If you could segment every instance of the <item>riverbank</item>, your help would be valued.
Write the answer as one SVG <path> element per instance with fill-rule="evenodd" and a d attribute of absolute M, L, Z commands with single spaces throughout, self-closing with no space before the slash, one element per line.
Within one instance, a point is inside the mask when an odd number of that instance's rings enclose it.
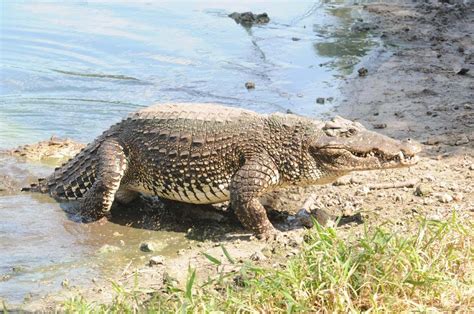
<path fill-rule="evenodd" d="M 358 76 L 358 71 L 341 86 L 347 100 L 336 108 L 336 113 L 396 138 L 410 137 L 425 144 L 423 158 L 419 164 L 409 169 L 359 173 L 343 178 L 333 185 L 279 192 L 279 198 L 267 197 L 267 203 L 280 210 L 294 211 L 308 194 L 315 193 L 317 199 L 313 207 L 346 219 L 344 224 L 336 228 L 331 225 L 311 230 L 296 229 L 287 233 L 286 242 L 269 244 L 250 238 L 225 214 L 215 214 L 200 224 L 187 217 L 158 226 L 170 228 L 178 223 L 192 242 L 172 256 L 153 260 L 154 252 L 143 253 L 137 248 L 135 261 L 106 279 L 95 279 L 88 288 L 76 286 L 65 278 L 63 292 L 28 305 L 26 309 L 53 309 L 70 300 L 65 307 L 71 310 L 98 309 L 135 310 L 140 307 L 151 306 L 157 309 L 186 309 L 193 312 L 209 309 L 272 311 L 275 307 L 283 310 L 318 311 L 323 307 L 329 311 L 400 310 L 470 311 L 474 303 L 472 243 L 474 191 L 472 184 L 474 178 L 472 76 L 472 8 L 449 4 L 423 5 L 417 6 L 369 5 L 364 8 L 374 32 L 383 38 L 387 46 L 358 67 L 367 69 L 366 75 Z M 110 258 L 128 240 L 119 234 L 110 240 L 103 256 Z M 415 180 L 415 184 L 404 187 L 389 187 Z"/>

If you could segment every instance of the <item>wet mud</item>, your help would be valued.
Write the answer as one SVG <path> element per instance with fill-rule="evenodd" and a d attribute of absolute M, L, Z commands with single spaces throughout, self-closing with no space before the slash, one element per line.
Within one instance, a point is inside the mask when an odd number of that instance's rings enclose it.
<path fill-rule="evenodd" d="M 74 220 L 74 212 L 43 195 L 22 194 L 18 203 L 18 188 L 35 179 L 31 173 L 48 175 L 59 159 L 40 165 L 37 158 L 44 149 L 46 157 L 57 157 L 55 148 L 63 146 L 46 142 L 20 149 L 12 155 L 2 155 L 0 194 L 0 200 L 8 205 L 8 195 L 14 195 L 19 211 L 36 206 L 38 214 L 23 220 L 36 222 L 26 228 L 31 234 L 31 242 L 17 244 L 7 216 L 0 224 L 0 235 L 11 233 L 10 238 L 18 253 L 15 259 L 0 255 L 9 265 L 0 269 L 0 287 L 11 287 L 12 280 L 23 289 L 8 297 L 11 309 L 45 310 L 57 308 L 67 298 L 79 295 L 98 302 L 109 302 L 113 296 L 110 280 L 132 289 L 137 282 L 140 290 L 159 290 L 170 280 L 181 286 L 185 285 L 188 267 L 196 268 L 198 280 L 221 271 L 230 272 L 238 270 L 245 261 L 263 265 L 276 265 L 297 254 L 305 232 L 304 219 L 295 218 L 310 196 L 314 198 L 307 208 L 327 224 L 339 223 L 338 229 L 350 241 L 363 233 L 365 229 L 383 225 L 399 232 L 407 232 L 416 227 L 420 218 L 446 220 L 454 213 L 461 219 L 472 222 L 474 217 L 474 155 L 473 138 L 474 123 L 472 73 L 474 47 L 472 41 L 473 7 L 469 5 L 433 2 L 419 5 L 368 5 L 363 7 L 364 19 L 350 26 L 351 36 L 361 32 L 371 32 L 385 44 L 362 59 L 343 79 L 341 89 L 346 101 L 338 101 L 335 109 L 327 113 L 359 121 L 367 127 L 398 139 L 410 137 L 424 144 L 421 162 L 412 168 L 355 173 L 328 185 L 275 191 L 261 198 L 272 221 L 283 232 L 284 237 L 277 242 L 262 242 L 254 238 L 242 228 L 226 204 L 215 206 L 195 206 L 165 202 L 152 198 L 144 197 L 126 208 L 114 207 L 111 220 L 82 225 Z M 70 255 L 70 262 L 37 264 L 36 268 L 29 263 L 22 263 L 20 245 L 25 251 L 34 249 L 41 243 L 49 243 L 36 249 L 46 251 L 58 248 L 57 255 L 52 255 L 51 260 L 59 260 L 59 255 Z M 25 158 L 31 155 L 35 161 L 35 172 L 27 170 L 29 166 L 14 167 L 19 161 L 29 165 Z M 203 252 L 221 260 L 221 266 L 212 265 Z M 73 152 L 76 145 L 67 144 L 62 158 Z M 237 262 L 233 264 L 226 258 L 227 253 Z M 357 69 L 365 68 L 364 75 L 359 75 Z M 54 288 L 38 288 L 38 283 Z M 304 223 L 293 224 L 296 219 Z"/>

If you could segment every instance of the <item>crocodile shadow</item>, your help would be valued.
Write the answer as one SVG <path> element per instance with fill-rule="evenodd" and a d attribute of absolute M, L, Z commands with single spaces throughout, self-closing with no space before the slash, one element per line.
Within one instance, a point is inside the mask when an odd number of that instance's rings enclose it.
<path fill-rule="evenodd" d="M 226 203 L 211 205 L 198 205 L 160 199 L 156 197 L 141 196 L 139 199 L 127 205 L 114 204 L 110 214 L 106 219 L 111 223 L 138 229 L 157 231 L 165 231 L 186 233 L 186 238 L 197 241 L 203 241 L 222 242 L 234 240 L 248 240 L 252 238 L 252 234 L 243 228 L 232 209 Z M 268 216 L 273 225 L 279 230 L 284 232 L 297 229 L 310 228 L 315 220 L 322 225 L 326 225 L 328 220 L 335 221 L 337 226 L 353 223 L 359 224 L 363 223 L 362 217 L 358 214 L 351 216 L 336 217 L 328 214 L 323 210 L 319 210 L 308 215 L 306 221 L 299 219 L 298 214 L 294 215 L 288 212 L 275 210 L 270 207 L 266 207 Z M 61 203 L 61 207 L 67 214 L 69 219 L 78 222 L 84 222 L 84 218 L 77 213 L 77 203 Z M 103 223 L 103 221 L 96 221 L 91 223 Z"/>

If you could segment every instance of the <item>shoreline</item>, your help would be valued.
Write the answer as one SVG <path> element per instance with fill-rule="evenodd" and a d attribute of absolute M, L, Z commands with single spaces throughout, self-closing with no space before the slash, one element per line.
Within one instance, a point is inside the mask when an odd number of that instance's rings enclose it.
<path fill-rule="evenodd" d="M 356 67 L 353 75 L 345 79 L 341 86 L 345 100 L 330 112 L 359 122 L 376 131 L 398 139 L 410 137 L 425 144 L 424 157 L 419 164 L 409 169 L 391 170 L 353 174 L 333 185 L 318 186 L 310 189 L 297 189 L 287 192 L 277 192 L 285 199 L 274 207 L 288 209 L 295 204 L 295 196 L 303 202 L 309 193 L 318 193 L 317 207 L 337 216 L 354 217 L 354 221 L 337 228 L 348 240 L 359 237 L 363 234 L 366 221 L 369 230 L 386 223 L 393 232 L 405 233 L 417 227 L 419 218 L 442 220 L 454 213 L 467 222 L 474 220 L 474 189 L 471 185 L 474 178 L 474 113 L 472 101 L 472 58 L 474 47 L 463 35 L 467 30 L 472 39 L 472 31 L 465 27 L 467 23 L 472 25 L 473 15 L 461 12 L 462 6 L 443 4 L 438 7 L 379 4 L 363 6 L 370 17 L 367 21 L 376 26 L 375 33 L 383 37 L 385 44 L 397 47 L 375 49 L 375 60 L 370 56 Z M 202 280 L 221 271 L 234 272 L 241 266 L 227 263 L 220 246 L 216 245 L 213 228 L 200 227 L 203 234 L 210 231 L 212 239 L 200 241 L 199 245 L 183 250 L 173 258 L 168 258 L 160 265 L 148 266 L 150 255 L 141 254 L 137 247 L 137 261 L 141 266 L 136 269 L 140 288 L 146 290 L 154 289 L 158 291 L 164 287 L 164 277 L 176 278 L 179 286 L 185 286 L 187 273 L 178 273 L 190 265 L 197 269 L 197 276 Z M 245 238 L 238 228 L 227 234 L 224 226 L 216 232 L 224 234 L 228 238 L 217 243 L 224 243 L 231 256 L 237 260 L 252 260 L 256 265 L 264 266 L 273 263 L 282 268 L 288 258 L 297 254 L 297 246 L 305 231 L 297 230 L 285 244 L 273 245 Z M 87 287 L 66 287 L 59 293 L 26 305 L 25 309 L 40 310 L 53 310 L 63 301 L 76 295 L 84 296 L 89 301 L 108 303 L 115 297 L 108 278 L 92 283 Z M 375 182 L 402 182 L 415 177 L 417 182 L 413 188 L 397 188 L 382 190 L 371 190 L 366 187 Z M 130 290 L 135 285 L 133 269 L 119 270 L 114 280 Z M 214 267 L 202 252 L 222 260 L 222 265 Z M 356 70 L 364 66 L 368 71 L 367 76 L 359 77 Z M 416 195 L 416 190 L 422 185 L 428 192 L 425 196 Z M 459 67 L 470 69 L 466 74 L 455 74 Z M 436 36 L 430 35 L 439 28 L 441 32 Z M 458 14 L 465 14 L 461 20 Z M 457 45 L 447 45 L 453 41 Z M 463 61 L 455 64 L 453 60 Z"/>
<path fill-rule="evenodd" d="M 395 138 L 403 138 L 410 137 L 424 144 L 426 153 L 432 155 L 454 152 L 471 154 L 474 147 L 474 106 L 473 102 L 474 90 L 474 56 L 473 29 L 468 27 L 474 22 L 474 7 L 472 3 L 468 5 L 442 3 L 438 5 L 421 4 L 408 6 L 384 4 L 370 4 L 363 7 L 370 15 L 370 24 L 375 27 L 374 33 L 381 37 L 388 49 L 380 48 L 384 61 L 369 60 L 358 66 L 367 68 L 368 76 L 348 78 L 341 88 L 345 98 L 334 111 L 344 117 L 361 122 L 367 127 Z"/>

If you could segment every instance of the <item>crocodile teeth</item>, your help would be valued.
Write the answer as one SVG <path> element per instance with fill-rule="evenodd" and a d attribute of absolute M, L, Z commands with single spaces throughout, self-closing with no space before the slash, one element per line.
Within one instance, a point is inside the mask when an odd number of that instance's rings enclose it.
<path fill-rule="evenodd" d="M 404 160 L 404 156 L 403 152 L 399 152 L 398 156 L 402 162 Z"/>

